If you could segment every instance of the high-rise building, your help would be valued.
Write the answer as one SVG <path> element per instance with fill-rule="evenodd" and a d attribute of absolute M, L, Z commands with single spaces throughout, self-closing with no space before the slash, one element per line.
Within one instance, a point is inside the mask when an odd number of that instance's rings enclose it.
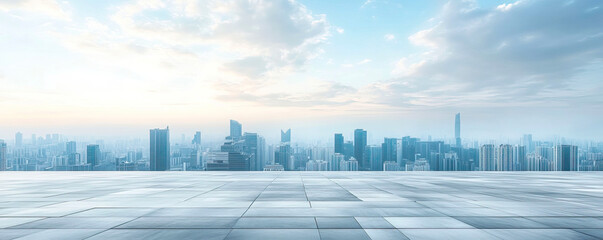
<path fill-rule="evenodd" d="M 193 145 L 200 146 L 201 144 L 201 132 L 199 131 L 198 130 L 195 134 L 193 139 L 192 142 Z"/>
<path fill-rule="evenodd" d="M 242 137 L 242 126 L 238 121 L 234 120 L 230 120 L 230 137 L 233 139 L 238 139 Z"/>
<path fill-rule="evenodd" d="M 284 170 L 292 170 L 292 166 L 289 165 L 292 154 L 292 150 L 289 144 L 285 143 L 286 144 L 281 144 L 278 149 L 274 154 L 275 164 L 278 164 L 283 166 Z"/>
<path fill-rule="evenodd" d="M 291 141 L 291 129 L 288 129 L 288 130 L 284 132 L 285 131 L 281 130 L 281 143 L 290 143 Z"/>
<path fill-rule="evenodd" d="M 496 157 L 496 152 L 495 145 L 491 144 L 485 144 L 480 147 L 479 160 L 479 167 L 481 171 L 495 171 L 496 169 L 495 161 Z"/>
<path fill-rule="evenodd" d="M 517 171 L 526 171 L 528 168 L 528 163 L 526 157 L 526 148 L 525 146 L 515 145 L 513 149 L 513 163 L 515 167 L 514 170 Z"/>
<path fill-rule="evenodd" d="M 337 153 L 344 154 L 344 138 L 342 134 L 340 133 L 336 133 L 334 136 L 334 153 Z"/>
<path fill-rule="evenodd" d="M 2 140 L 0 140 L 0 171 L 6 171 L 7 166 L 6 157 L 6 153 L 7 147 L 6 143 Z"/>
<path fill-rule="evenodd" d="M 89 164 L 91 170 L 93 170 L 95 166 L 99 165 L 100 163 L 101 154 L 100 152 L 100 148 L 98 144 L 90 144 L 88 145 L 87 146 L 87 152 L 86 157 L 87 164 Z"/>
<path fill-rule="evenodd" d="M 513 156 L 514 156 L 513 151 L 513 146 L 508 144 L 502 144 L 498 146 L 498 147 L 496 155 L 496 171 L 514 171 Z"/>
<path fill-rule="evenodd" d="M 340 163 L 339 171 L 358 171 L 359 169 L 359 164 L 357 160 L 353 157 L 352 157 L 348 160 L 342 160 Z"/>
<path fill-rule="evenodd" d="M 66 143 L 66 153 L 69 154 L 75 153 L 77 152 L 76 149 L 76 142 L 74 141 L 70 141 Z"/>
<path fill-rule="evenodd" d="M 578 158 L 578 147 L 570 145 L 556 145 L 553 150 L 553 162 L 555 163 L 557 171 L 579 171 Z"/>
<path fill-rule="evenodd" d="M 150 129 L 150 171 L 165 171 L 170 170 L 170 147 L 169 126 L 165 129 Z"/>
<path fill-rule="evenodd" d="M 15 147 L 20 148 L 22 147 L 23 143 L 23 134 L 21 132 L 17 132 L 15 135 Z"/>
<path fill-rule="evenodd" d="M 354 132 L 354 158 L 358 161 L 359 169 L 362 170 L 369 170 L 370 168 L 368 161 L 364 157 L 365 147 L 366 149 L 367 143 L 367 131 L 366 131 L 362 129 L 356 129 Z"/>
<path fill-rule="evenodd" d="M 380 146 L 367 146 L 365 150 L 365 158 L 369 163 L 370 169 L 368 170 L 375 171 L 382 171 L 383 169 L 383 161 L 382 157 L 383 157 L 382 151 L 382 147 Z"/>
<path fill-rule="evenodd" d="M 354 154 L 354 143 L 352 141 L 348 141 L 344 143 L 343 148 L 344 154 L 344 158 L 345 160 L 349 160 Z"/>
<path fill-rule="evenodd" d="M 522 145 L 526 147 L 526 149 L 527 153 L 531 153 L 535 151 L 535 148 L 534 143 L 532 139 L 532 134 L 524 134 L 522 140 Z"/>
<path fill-rule="evenodd" d="M 245 146 L 243 151 L 244 151 L 249 158 L 249 170 L 254 171 L 259 171 L 263 170 L 263 166 L 261 164 L 259 148 L 259 135 L 256 133 L 246 133 L 248 132 L 244 133 L 244 142 Z"/>
<path fill-rule="evenodd" d="M 385 162 L 398 162 L 398 153 L 397 155 L 398 147 L 398 139 L 392 138 L 384 138 L 384 141 L 381 148 L 382 150 L 382 161 Z"/>
<path fill-rule="evenodd" d="M 456 147 L 460 148 L 462 147 L 461 136 L 461 126 L 460 117 L 460 113 L 457 113 L 455 117 L 455 133 Z"/>

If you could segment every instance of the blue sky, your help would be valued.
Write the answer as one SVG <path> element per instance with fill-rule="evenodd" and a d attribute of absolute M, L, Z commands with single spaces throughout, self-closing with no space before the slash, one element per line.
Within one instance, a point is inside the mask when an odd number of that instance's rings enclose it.
<path fill-rule="evenodd" d="M 526 132 L 545 137 L 560 136 L 601 139 L 602 96 L 603 10 L 599 1 L 535 0 L 503 1 L 249 1 L 243 0 L 209 1 L 186 0 L 174 1 L 77 1 L 25 0 L 0 2 L 0 107 L 4 113 L 0 123 L 0 137 L 8 138 L 16 131 L 39 133 L 59 131 L 69 134 L 144 134 L 148 128 L 170 125 L 174 131 L 186 133 L 201 129 L 217 138 L 225 134 L 228 119 L 236 119 L 244 123 L 247 131 L 277 136 L 279 128 L 293 128 L 300 138 L 329 137 L 332 132 L 351 132 L 355 128 L 366 128 L 374 139 L 407 135 L 452 137 L 454 114 L 461 111 L 463 118 L 463 135 L 474 138 L 512 138 Z"/>

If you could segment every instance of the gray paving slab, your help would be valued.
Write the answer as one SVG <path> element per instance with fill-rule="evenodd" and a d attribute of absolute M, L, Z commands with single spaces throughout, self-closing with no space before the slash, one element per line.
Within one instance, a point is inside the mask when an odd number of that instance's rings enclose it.
<path fill-rule="evenodd" d="M 504 172 L 236 172 L 3 172 L 0 176 L 0 239 L 287 239 L 574 239 L 603 239 L 603 174 L 595 172 Z"/>

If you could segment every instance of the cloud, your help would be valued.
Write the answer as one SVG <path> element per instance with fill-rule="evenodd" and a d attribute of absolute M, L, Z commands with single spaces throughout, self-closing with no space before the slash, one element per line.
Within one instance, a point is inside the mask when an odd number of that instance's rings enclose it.
<path fill-rule="evenodd" d="M 240 88 L 240 83 L 231 84 L 223 82 L 214 87 L 221 90 L 222 94 L 217 96 L 217 100 L 231 102 L 244 102 L 267 106 L 280 107 L 314 107 L 337 106 L 349 105 L 355 102 L 354 97 L 357 91 L 355 88 L 340 83 L 325 81 L 318 81 L 304 85 L 305 90 L 290 91 L 284 90 L 265 92 L 257 91 L 253 89 L 245 88 Z"/>
<path fill-rule="evenodd" d="M 340 66 L 347 68 L 349 68 L 362 65 L 367 64 L 373 61 L 370 59 L 364 59 L 355 63 L 351 63 L 343 64 Z"/>
<path fill-rule="evenodd" d="M 342 28 L 338 28 L 340 27 L 336 28 L 336 30 L 339 34 L 343 34 L 344 33 L 344 29 Z"/>
<path fill-rule="evenodd" d="M 320 47 L 330 35 L 329 30 L 330 26 L 326 20 L 326 16 L 313 14 L 304 6 L 294 1 L 285 0 L 269 1 L 257 1 L 235 0 L 202 2 L 190 0 L 176 1 L 146 0 L 120 6 L 112 19 L 122 30 L 127 35 L 142 39 L 159 41 L 165 44 L 180 46 L 203 45 L 207 44 L 217 46 L 223 51 L 238 54 L 239 58 L 254 57 L 261 57 L 276 69 L 296 69 L 323 52 Z M 247 73 L 250 69 L 244 69 Z"/>
<path fill-rule="evenodd" d="M 365 8 L 364 7 L 369 5 L 375 2 L 375 0 L 366 0 L 361 6 L 361 8 Z"/>
<path fill-rule="evenodd" d="M 395 38 L 396 37 L 392 34 L 386 34 L 384 37 L 385 40 L 388 41 L 393 41 Z"/>
<path fill-rule="evenodd" d="M 24 11 L 36 13 L 56 19 L 61 20 L 70 20 L 70 16 L 57 1 L 53 0 L 5 0 L 0 2 L 0 11 L 4 11 L 8 12 L 15 11 Z"/>
<path fill-rule="evenodd" d="M 480 8 L 472 1 L 452 1 L 446 4 L 439 16 L 435 18 L 435 26 L 419 31 L 408 38 L 411 43 L 425 48 L 425 52 L 412 57 L 405 57 L 396 63 L 394 74 L 398 77 L 391 81 L 374 84 L 368 88 L 375 92 L 376 100 L 396 106 L 468 106 L 485 104 L 498 105 L 514 105 L 518 104 L 539 106 L 554 104 L 570 105 L 575 96 L 591 97 L 596 95 L 593 89 L 600 88 L 600 80 L 593 77 L 576 77 L 581 74 L 587 74 L 590 68 L 601 69 L 603 56 L 603 31 L 599 25 L 603 20 L 603 11 L 584 12 L 600 4 L 596 1 L 562 1 L 526 0 L 489 9 Z"/>

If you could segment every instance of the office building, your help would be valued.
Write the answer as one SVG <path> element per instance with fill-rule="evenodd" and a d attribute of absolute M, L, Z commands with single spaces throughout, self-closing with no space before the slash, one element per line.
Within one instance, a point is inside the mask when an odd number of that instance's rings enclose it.
<path fill-rule="evenodd" d="M 230 138 L 234 139 L 238 139 L 242 137 L 242 126 L 238 121 L 234 120 L 230 120 Z"/>
<path fill-rule="evenodd" d="M 367 131 L 366 131 L 362 129 L 356 129 L 354 132 L 354 157 L 357 162 L 358 160 L 359 169 L 362 170 L 369 170 L 370 168 L 369 164 L 367 160 L 369 160 L 364 157 L 365 152 L 364 154 L 367 144 Z"/>
<path fill-rule="evenodd" d="M 286 131 L 281 130 L 281 143 L 290 143 L 291 141 L 291 129 L 289 129 Z"/>
<path fill-rule="evenodd" d="M 342 134 L 340 133 L 336 133 L 334 136 L 334 153 L 337 153 L 344 154 L 344 138 Z"/>
<path fill-rule="evenodd" d="M 165 171 L 170 170 L 170 141 L 169 126 L 165 129 L 150 129 L 150 171 Z"/>
<path fill-rule="evenodd" d="M 514 171 L 513 156 L 514 156 L 513 151 L 513 146 L 508 144 L 500 144 L 496 152 L 496 171 Z"/>
<path fill-rule="evenodd" d="M 461 136 L 461 126 L 460 113 L 457 113 L 455 117 L 455 134 L 456 146 L 457 148 L 461 148 L 462 147 Z"/>
<path fill-rule="evenodd" d="M 201 132 L 199 131 L 197 131 L 194 136 L 192 142 L 192 144 L 198 147 L 201 145 Z"/>
<path fill-rule="evenodd" d="M 21 148 L 23 145 L 23 134 L 21 132 L 17 132 L 15 135 L 15 147 L 17 148 Z"/>
<path fill-rule="evenodd" d="M 87 163 L 90 167 L 91 170 L 94 170 L 95 166 L 99 165 L 100 163 L 101 154 L 100 152 L 100 148 L 98 144 L 89 144 L 88 146 L 87 144 L 86 159 Z"/>
<path fill-rule="evenodd" d="M 7 158 L 6 154 L 7 150 L 7 144 L 2 140 L 0 140 L 0 171 L 6 171 L 7 167 Z"/>
<path fill-rule="evenodd" d="M 579 171 L 578 160 L 578 147 L 570 145 L 556 145 L 553 150 L 553 161 L 556 166 L 556 171 Z"/>
<path fill-rule="evenodd" d="M 481 171 L 496 171 L 496 166 L 495 162 L 496 156 L 496 150 L 495 145 L 491 144 L 485 144 L 480 147 L 479 160 L 479 167 Z"/>

